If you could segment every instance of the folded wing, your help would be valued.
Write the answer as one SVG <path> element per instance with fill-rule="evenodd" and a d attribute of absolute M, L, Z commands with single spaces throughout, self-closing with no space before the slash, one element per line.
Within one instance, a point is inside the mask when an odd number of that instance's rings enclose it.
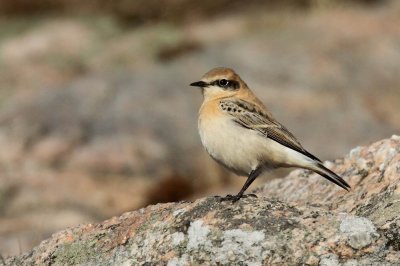
<path fill-rule="evenodd" d="M 232 99 L 225 99 L 220 101 L 220 108 L 225 112 L 231 115 L 233 120 L 239 125 L 248 129 L 257 131 L 264 136 L 275 141 L 308 157 L 321 163 L 319 159 L 304 149 L 299 142 L 293 135 L 293 134 L 277 121 L 270 115 L 257 106 L 244 100 Z"/>

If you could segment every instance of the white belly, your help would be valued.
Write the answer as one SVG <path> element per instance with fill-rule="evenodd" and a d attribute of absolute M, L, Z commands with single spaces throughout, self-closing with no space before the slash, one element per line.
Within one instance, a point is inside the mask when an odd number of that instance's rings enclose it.
<path fill-rule="evenodd" d="M 263 149 L 262 137 L 255 132 L 241 127 L 237 125 L 230 119 L 224 117 L 221 117 L 205 122 L 199 119 L 199 131 L 202 143 L 205 148 L 212 158 L 240 175 L 246 175 L 248 174 L 259 165 L 261 155 L 260 153 Z"/>
<path fill-rule="evenodd" d="M 270 139 L 262 135 L 255 131 L 241 127 L 228 117 L 220 116 L 217 118 L 205 121 L 200 118 L 198 124 L 201 140 L 203 145 L 211 157 L 229 169 L 240 175 L 247 175 L 257 167 L 261 165 L 265 168 L 273 168 L 283 166 L 305 166 L 310 163 L 310 159 L 305 156 Z"/>

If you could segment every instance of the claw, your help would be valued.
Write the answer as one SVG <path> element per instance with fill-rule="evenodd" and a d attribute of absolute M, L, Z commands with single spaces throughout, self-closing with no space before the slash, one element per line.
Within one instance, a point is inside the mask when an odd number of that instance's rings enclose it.
<path fill-rule="evenodd" d="M 259 198 L 254 194 L 247 194 L 243 195 L 237 194 L 239 195 L 233 195 L 229 194 L 224 197 L 216 196 L 221 202 L 224 201 L 232 201 L 233 204 L 242 198 L 249 198 L 247 197 Z"/>
<path fill-rule="evenodd" d="M 224 201 L 234 201 L 232 200 L 236 197 L 230 194 L 229 194 L 224 197 L 219 197 L 219 199 L 221 202 Z"/>
<path fill-rule="evenodd" d="M 258 196 L 256 194 L 250 193 L 245 195 L 242 197 L 247 197 L 258 198 Z"/>

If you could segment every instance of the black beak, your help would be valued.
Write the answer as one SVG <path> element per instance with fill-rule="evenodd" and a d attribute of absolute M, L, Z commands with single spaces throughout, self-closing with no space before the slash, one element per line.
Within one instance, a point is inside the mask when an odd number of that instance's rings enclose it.
<path fill-rule="evenodd" d="M 208 86 L 208 84 L 206 82 L 202 81 L 196 81 L 198 82 L 194 82 L 189 85 L 191 86 L 195 86 L 203 88 Z"/>

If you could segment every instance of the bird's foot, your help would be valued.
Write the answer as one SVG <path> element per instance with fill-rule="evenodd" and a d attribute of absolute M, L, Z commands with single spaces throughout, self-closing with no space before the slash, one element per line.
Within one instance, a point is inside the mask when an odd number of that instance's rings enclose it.
<path fill-rule="evenodd" d="M 241 194 L 233 195 L 229 194 L 224 197 L 216 196 L 221 202 L 224 201 L 231 201 L 233 204 L 242 198 L 246 198 L 251 197 L 256 198 L 258 197 L 254 194 L 249 193 L 251 194 L 239 195 Z"/>
<path fill-rule="evenodd" d="M 246 197 L 258 198 L 258 196 L 257 195 L 253 193 L 251 193 L 243 195 L 243 197 L 248 198 Z"/>

